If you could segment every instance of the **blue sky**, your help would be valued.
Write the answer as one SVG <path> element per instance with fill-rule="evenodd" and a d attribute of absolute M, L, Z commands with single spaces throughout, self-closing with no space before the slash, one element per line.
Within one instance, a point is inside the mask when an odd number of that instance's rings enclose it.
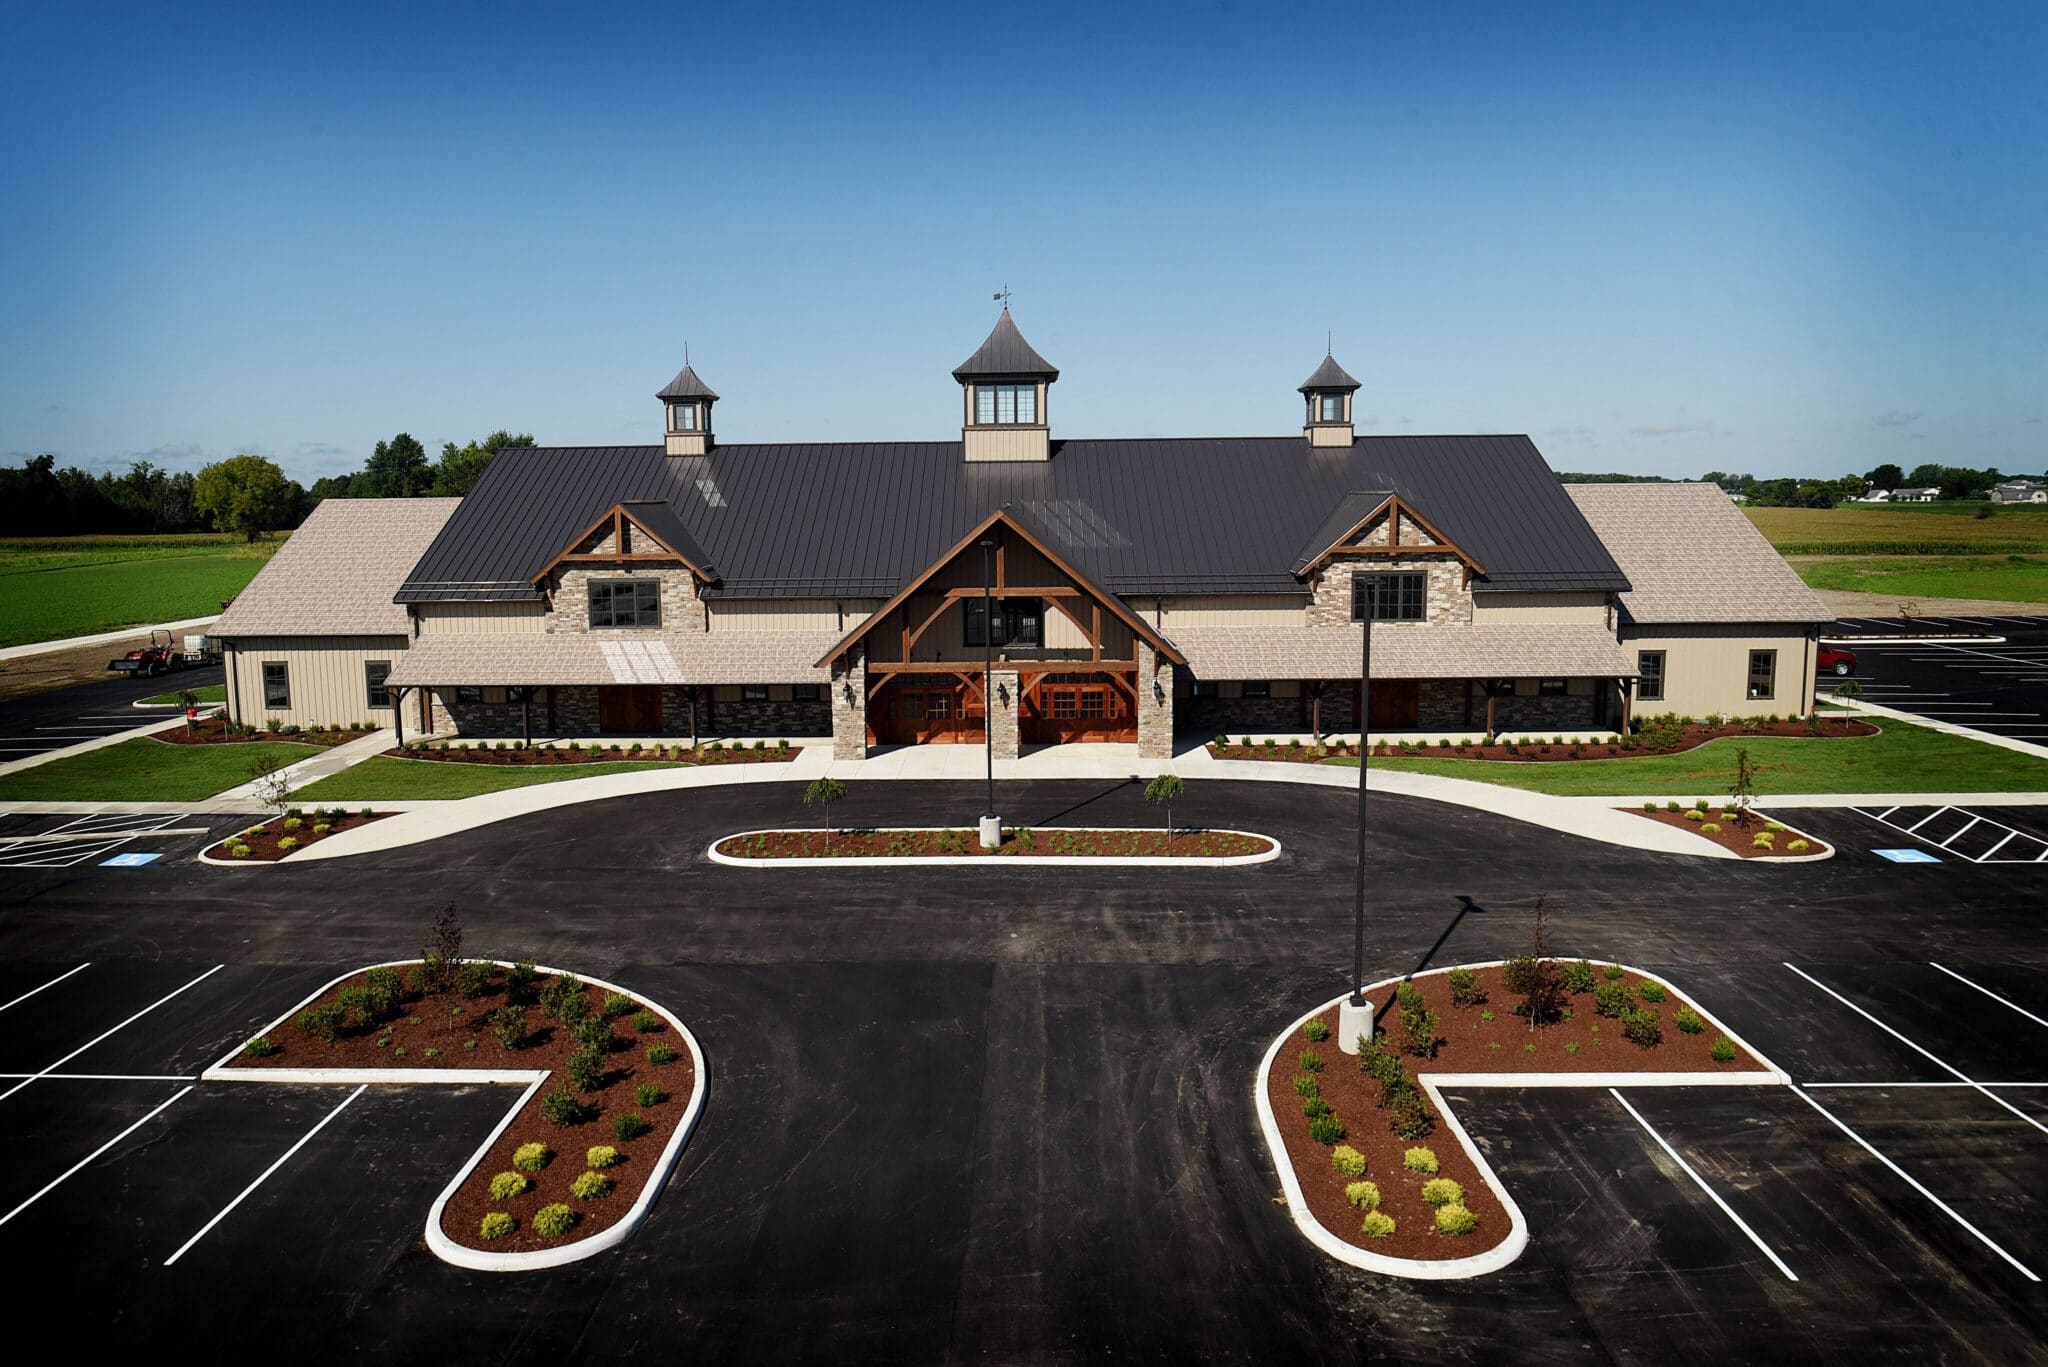
<path fill-rule="evenodd" d="M 0 25 L 0 458 L 46 450 L 93 467 L 144 456 L 175 467 L 261 450 L 302 480 L 358 466 L 376 439 L 407 429 L 433 447 L 507 426 L 559 445 L 658 441 L 657 390 L 690 354 L 715 389 L 723 441 L 941 438 L 957 433 L 958 396 L 947 372 L 981 341 L 1005 283 L 1026 336 L 1064 372 L 1049 405 L 1056 437 L 1281 433 L 1299 425 L 1298 385 L 1333 329 L 1367 432 L 1528 431 L 1559 469 L 1834 474 L 1930 460 L 2039 472 L 2048 461 L 2048 92 L 2048 5 L 1271 6 L 1239 3 L 1161 7 L 663 6 L 599 16 L 558 5 L 243 7 L 7 6 Z"/>

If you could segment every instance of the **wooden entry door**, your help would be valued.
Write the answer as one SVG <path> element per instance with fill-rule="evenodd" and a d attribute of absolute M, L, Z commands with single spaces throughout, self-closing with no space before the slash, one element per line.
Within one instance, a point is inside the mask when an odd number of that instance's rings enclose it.
<path fill-rule="evenodd" d="M 1020 739 L 1021 743 L 1056 744 L 1099 742 L 1136 742 L 1137 726 L 1129 692 L 1102 674 L 1051 674 L 1026 688 L 1021 716 Z"/>
<path fill-rule="evenodd" d="M 598 693 L 600 730 L 614 734 L 650 735 L 659 733 L 663 724 L 662 696 L 660 686 L 599 686 Z"/>
<path fill-rule="evenodd" d="M 1377 731 L 1415 729 L 1419 724 L 1419 680 L 1374 680 L 1371 685 L 1368 703 L 1368 729 Z"/>
<path fill-rule="evenodd" d="M 981 701 L 959 680 L 950 678 L 916 682 L 892 682 L 879 692 L 870 722 L 879 741 L 892 744 L 923 744 L 982 743 L 985 738 Z"/>

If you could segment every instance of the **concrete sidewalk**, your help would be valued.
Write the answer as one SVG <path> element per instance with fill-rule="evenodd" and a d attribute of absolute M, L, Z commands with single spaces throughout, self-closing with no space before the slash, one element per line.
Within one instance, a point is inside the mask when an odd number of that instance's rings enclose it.
<path fill-rule="evenodd" d="M 207 626 L 217 620 L 220 614 L 215 613 L 203 617 L 163 623 L 144 623 L 112 631 L 50 641 L 29 643 L 0 649 L 0 661 L 22 658 L 124 640 L 158 629 L 169 631 L 176 637 L 187 630 Z M 176 646 L 182 650 L 182 640 L 173 640 Z"/>

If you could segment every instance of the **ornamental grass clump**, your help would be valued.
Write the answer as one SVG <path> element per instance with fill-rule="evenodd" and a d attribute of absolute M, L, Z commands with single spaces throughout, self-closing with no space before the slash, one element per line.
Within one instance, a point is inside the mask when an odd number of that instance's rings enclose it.
<path fill-rule="evenodd" d="M 666 1100 L 666 1093 L 656 1083 L 640 1083 L 636 1090 L 636 1103 L 643 1108 L 651 1108 Z"/>
<path fill-rule="evenodd" d="M 1361 1177 L 1367 1171 L 1367 1160 L 1361 1152 L 1349 1145 L 1340 1144 L 1333 1148 L 1331 1156 L 1334 1170 L 1341 1175 L 1352 1177 Z"/>
<path fill-rule="evenodd" d="M 1370 1211 L 1378 1209 L 1381 1202 L 1381 1194 L 1377 1184 L 1371 1181 L 1354 1181 L 1345 1186 L 1345 1199 L 1355 1207 L 1361 1210 Z"/>
<path fill-rule="evenodd" d="M 676 1051 L 670 1046 L 665 1043 L 658 1042 L 649 1046 L 646 1051 L 647 1060 L 652 1065 L 659 1066 L 673 1062 L 676 1057 Z"/>
<path fill-rule="evenodd" d="M 1454 1204 L 1462 1204 L 1463 1191 L 1462 1185 L 1452 1178 L 1436 1177 L 1423 1183 L 1421 1190 L 1422 1199 L 1432 1207 L 1441 1207 Z"/>
<path fill-rule="evenodd" d="M 533 1216 L 532 1225 L 535 1233 L 547 1238 L 560 1238 L 572 1230 L 578 1219 L 577 1213 L 569 1206 L 560 1202 L 541 1207 Z"/>
<path fill-rule="evenodd" d="M 1431 1149 L 1417 1146 L 1406 1149 L 1403 1160 L 1403 1165 L 1406 1170 L 1429 1175 L 1433 1175 L 1439 1172 L 1439 1161 Z"/>

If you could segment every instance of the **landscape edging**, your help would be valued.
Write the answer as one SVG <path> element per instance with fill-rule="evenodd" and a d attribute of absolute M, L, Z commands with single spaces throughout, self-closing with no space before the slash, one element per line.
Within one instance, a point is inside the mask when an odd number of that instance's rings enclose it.
<path fill-rule="evenodd" d="M 1740 1073 L 1416 1073 L 1417 1081 L 1509 1217 L 1511 1233 L 1493 1248 L 1466 1258 L 1435 1260 L 1406 1259 L 1375 1253 L 1339 1238 L 1310 1211 L 1269 1099 L 1271 1069 L 1282 1047 L 1310 1020 L 1350 997 L 1347 991 L 1309 1010 L 1276 1036 L 1263 1057 L 1255 1085 L 1255 1102 L 1263 1134 L 1282 1180 L 1290 1215 L 1299 1230 L 1316 1246 L 1338 1260 L 1367 1271 L 1419 1280 L 1454 1280 L 1482 1275 L 1508 1267 L 1525 1250 L 1529 1237 L 1526 1218 L 1440 1092 L 1441 1087 L 1661 1087 L 1715 1085 L 1789 1085 L 1792 1079 L 1686 993 L 1661 976 L 1623 964 L 1623 968 L 1646 980 L 1659 982 L 1699 1013 L 1705 1021 L 1765 1067 Z M 1450 967 L 1388 977 L 1366 986 L 1366 996 L 1404 980 L 1449 974 Z M 1454 965 L 1473 969 L 1501 967 L 1505 959 Z M 1555 955 L 1552 962 L 1576 962 Z"/>
<path fill-rule="evenodd" d="M 718 837 L 706 849 L 711 861 L 731 867 L 900 867 L 1016 865 L 1021 866 L 1160 866 L 1208 868 L 1252 865 L 1275 861 L 1282 852 L 1281 841 L 1262 833 L 1223 828 L 1202 828 L 1209 833 L 1240 835 L 1269 842 L 1270 848 L 1255 854 L 1230 856 L 978 855 L 740 857 L 720 853 L 719 844 L 753 835 L 779 834 L 791 827 L 736 832 Z M 1153 828 L 1033 827 L 1034 831 L 1122 833 Z M 961 829 L 956 827 L 880 827 L 878 831 L 931 831 Z"/>
<path fill-rule="evenodd" d="M 643 1223 L 660 1189 L 665 1186 L 702 1114 L 709 1086 L 705 1058 L 697 1038 L 679 1018 L 652 998 L 598 978 L 577 974 L 586 985 L 632 997 L 663 1017 L 678 1033 L 691 1054 L 694 1088 L 681 1117 L 631 1208 L 618 1222 L 589 1238 L 553 1248 L 519 1253 L 491 1253 L 454 1242 L 440 1227 L 448 1201 L 550 1075 L 552 1070 L 413 1069 L 271 1069 L 230 1067 L 242 1051 L 242 1044 L 201 1074 L 201 1081 L 295 1082 L 338 1085 L 391 1082 L 440 1084 L 526 1081 L 529 1085 L 434 1201 L 427 1220 L 425 1242 L 436 1255 L 455 1266 L 484 1271 L 526 1271 L 566 1265 L 616 1246 Z M 411 958 L 359 966 L 327 982 L 249 1038 L 253 1039 L 282 1028 L 298 1012 L 349 979 L 373 969 L 418 964 Z M 569 971 L 537 964 L 538 972 L 559 976 Z M 507 969 L 514 965 L 502 960 L 487 960 Z"/>

